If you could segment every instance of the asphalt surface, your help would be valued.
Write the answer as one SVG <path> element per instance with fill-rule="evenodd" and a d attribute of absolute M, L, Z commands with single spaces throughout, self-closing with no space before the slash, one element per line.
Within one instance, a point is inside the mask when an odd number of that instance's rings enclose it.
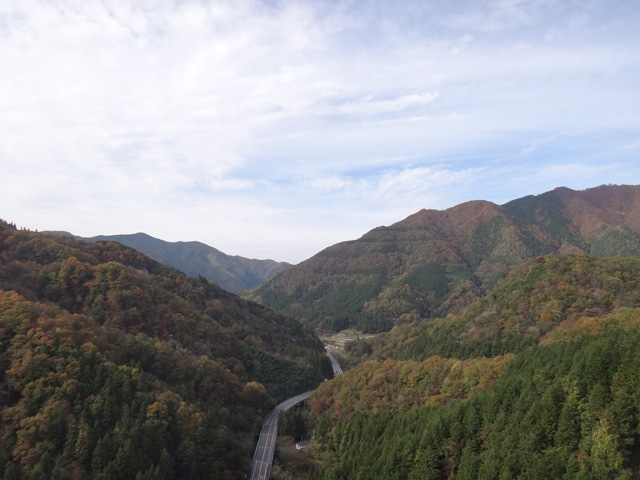
<path fill-rule="evenodd" d="M 331 361 L 334 373 L 334 376 L 343 374 L 344 373 L 338 362 L 332 354 L 328 351 L 327 350 L 327 355 Z"/>
<path fill-rule="evenodd" d="M 267 415 L 263 424 L 256 448 L 253 459 L 251 473 L 248 480 L 269 480 L 274 454 L 278 428 L 277 423 L 280 412 L 285 411 L 307 399 L 312 392 L 309 391 L 293 397 L 284 401 L 277 406 Z M 337 361 L 330 352 L 326 352 L 332 364 L 335 376 L 343 373 L 342 369 Z"/>
<path fill-rule="evenodd" d="M 307 399 L 311 392 L 311 390 L 286 400 L 274 408 L 267 416 L 264 421 L 253 458 L 251 474 L 248 478 L 251 480 L 265 480 L 269 479 L 275 448 L 278 428 L 277 423 L 280 412 L 287 410 L 299 403 Z"/>

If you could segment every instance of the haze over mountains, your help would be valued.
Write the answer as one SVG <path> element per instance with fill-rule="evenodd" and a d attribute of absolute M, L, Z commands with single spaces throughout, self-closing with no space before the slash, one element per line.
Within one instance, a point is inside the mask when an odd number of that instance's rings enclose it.
<path fill-rule="evenodd" d="M 49 232 L 73 237 L 90 243 L 102 241 L 113 241 L 138 250 L 153 259 L 168 266 L 175 268 L 191 276 L 197 276 L 201 275 L 207 279 L 216 283 L 226 290 L 235 293 L 260 285 L 277 273 L 289 267 L 290 263 L 271 260 L 260 260 L 228 255 L 208 245 L 197 241 L 179 242 L 169 242 L 155 238 L 144 233 L 117 235 L 104 235 L 92 237 L 79 237 L 67 232 Z"/>
<path fill-rule="evenodd" d="M 485 294 L 511 270 L 526 261 L 541 255 L 571 253 L 586 253 L 598 256 L 627 256 L 640 254 L 640 186 L 621 186 L 607 185 L 580 191 L 561 187 L 541 195 L 525 197 L 500 205 L 484 201 L 470 201 L 444 211 L 422 210 L 393 225 L 374 229 L 357 240 L 339 243 L 326 249 L 309 259 L 280 273 L 250 293 L 248 297 L 276 310 L 329 330 L 338 330 L 352 326 L 367 331 L 385 331 L 397 322 L 436 317 L 458 312 Z"/>

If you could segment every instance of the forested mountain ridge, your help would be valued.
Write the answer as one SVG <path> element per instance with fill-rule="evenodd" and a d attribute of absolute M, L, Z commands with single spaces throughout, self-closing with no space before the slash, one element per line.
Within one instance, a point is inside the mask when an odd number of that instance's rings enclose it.
<path fill-rule="evenodd" d="M 76 478 L 132 479 L 207 478 L 241 479 L 249 465 L 254 433 L 258 431 L 261 417 L 276 401 L 313 387 L 331 372 L 321 341 L 297 322 L 227 292 L 202 278 L 192 278 L 154 261 L 132 249 L 112 242 L 88 244 L 70 238 L 20 231 L 0 221 L 0 409 L 0 476 L 5 479 Z"/>
<path fill-rule="evenodd" d="M 381 362 L 369 361 L 320 386 L 308 400 L 317 418 L 315 457 L 322 461 L 322 468 L 310 468 L 309 479 L 338 480 L 355 478 L 412 480 L 423 479 L 534 478 L 573 479 L 640 478 L 640 299 L 638 292 L 640 258 L 599 258 L 582 254 L 539 257 L 518 268 L 491 290 L 487 297 L 471 305 L 458 316 L 399 326 L 372 339 L 372 358 L 387 358 Z M 363 352 L 367 345 L 360 341 L 352 345 Z"/>
<path fill-rule="evenodd" d="M 337 330 L 352 326 L 365 331 L 385 331 L 399 321 L 439 317 L 459 312 L 485 294 L 502 278 L 519 265 L 537 256 L 577 252 L 600 256 L 626 256 L 640 254 L 640 186 L 601 186 L 582 191 L 559 188 L 541 195 L 524 197 L 499 206 L 485 201 L 468 202 L 443 211 L 423 210 L 391 226 L 376 228 L 357 240 L 340 243 L 326 249 L 309 259 L 280 273 L 261 286 L 249 292 L 247 296 L 269 307 L 326 329 Z"/>
<path fill-rule="evenodd" d="M 117 242 L 140 251 L 151 258 L 163 264 L 181 271 L 191 276 L 197 276 L 201 275 L 207 279 L 216 283 L 226 290 L 235 293 L 260 285 L 277 273 L 291 266 L 289 263 L 270 260 L 260 260 L 228 255 L 206 244 L 194 241 L 186 242 L 169 242 L 155 238 L 144 233 L 139 233 L 127 235 L 104 235 L 92 237 L 79 237 L 66 232 L 47 232 L 71 237 L 91 243 L 102 241 L 108 241 Z"/>
<path fill-rule="evenodd" d="M 442 355 L 448 357 L 469 358 L 514 353 L 537 343 L 560 325 L 581 319 L 598 318 L 622 308 L 640 308 L 640 257 L 616 257 L 602 258 L 580 254 L 538 257 L 517 268 L 491 290 L 488 295 L 470 305 L 461 314 L 433 320 L 421 320 L 396 326 L 389 332 L 379 334 L 373 341 L 372 356 L 377 359 L 423 360 L 433 355 Z"/>

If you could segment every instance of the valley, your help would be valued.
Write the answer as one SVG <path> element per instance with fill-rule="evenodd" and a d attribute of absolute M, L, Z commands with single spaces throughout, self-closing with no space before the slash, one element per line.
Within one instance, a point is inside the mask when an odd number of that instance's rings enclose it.
<path fill-rule="evenodd" d="M 249 472 L 255 479 L 291 480 L 537 478 L 639 478 L 637 455 L 640 436 L 640 261 L 637 240 L 640 214 L 635 211 L 637 187 L 605 186 L 580 193 L 562 189 L 498 206 L 485 203 L 458 206 L 446 212 L 421 212 L 393 226 L 376 229 L 356 241 L 331 247 L 300 265 L 288 268 L 246 295 L 257 300 L 272 298 L 283 314 L 226 291 L 203 277 L 190 277 L 112 240 L 85 243 L 68 236 L 31 232 L 0 222 L 0 403 L 3 421 L 0 427 L 0 467 L 4 479 L 50 478 L 145 479 L 198 478 L 242 479 Z M 301 295 L 290 304 L 291 296 L 262 295 L 290 282 Z M 385 279 L 378 293 L 361 287 L 374 278 Z M 296 431 L 314 436 L 298 453 Z M 350 303 L 333 303 L 337 295 Z M 353 328 L 333 332 L 340 324 Z"/>
<path fill-rule="evenodd" d="M 329 0 L 0 0 L 0 239 L 0 480 L 640 480 L 640 3 L 630 0 L 333 1 Z"/>
<path fill-rule="evenodd" d="M 286 411 L 302 402 L 306 400 L 312 392 L 308 391 L 284 401 L 275 407 L 266 417 L 263 424 L 253 458 L 251 472 L 248 478 L 251 480 L 265 480 L 270 478 L 271 466 L 273 461 L 276 445 L 276 439 L 278 435 L 278 420 L 281 412 Z M 342 375 L 343 371 L 335 357 L 328 350 L 327 355 L 332 364 L 333 372 L 333 376 Z"/>

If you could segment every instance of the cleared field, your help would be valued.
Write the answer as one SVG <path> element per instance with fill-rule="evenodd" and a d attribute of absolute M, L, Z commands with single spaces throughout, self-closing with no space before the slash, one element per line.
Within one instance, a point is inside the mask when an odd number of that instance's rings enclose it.
<path fill-rule="evenodd" d="M 337 333 L 320 334 L 319 336 L 322 341 L 328 346 L 333 347 L 341 351 L 345 350 L 344 349 L 344 345 L 348 342 L 358 339 L 368 339 L 373 337 L 375 335 L 369 334 L 364 334 L 360 332 L 353 330 L 345 330 Z"/>

